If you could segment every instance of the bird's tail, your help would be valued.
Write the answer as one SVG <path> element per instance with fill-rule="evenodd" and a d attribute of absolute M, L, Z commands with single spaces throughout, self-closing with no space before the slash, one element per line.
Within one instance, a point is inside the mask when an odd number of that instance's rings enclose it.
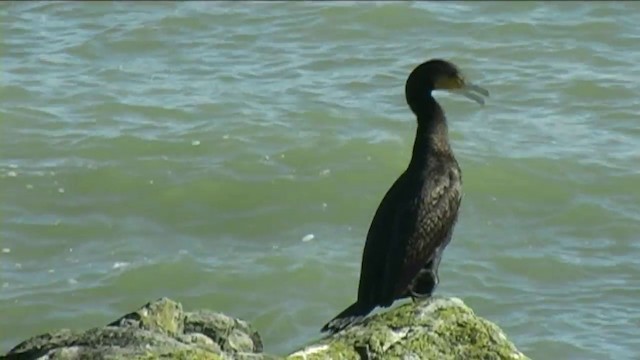
<path fill-rule="evenodd" d="M 365 317 L 372 309 L 372 307 L 360 304 L 362 303 L 355 302 L 348 307 L 344 310 L 322 327 L 321 332 L 328 332 L 335 333 L 347 327 L 357 321 Z"/>

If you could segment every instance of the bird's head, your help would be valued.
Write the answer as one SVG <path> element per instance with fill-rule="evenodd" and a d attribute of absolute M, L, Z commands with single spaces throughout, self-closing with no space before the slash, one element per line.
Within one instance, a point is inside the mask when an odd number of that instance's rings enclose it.
<path fill-rule="evenodd" d="M 431 96 L 431 92 L 435 90 L 446 90 L 461 94 L 473 100 L 479 104 L 484 105 L 485 101 L 483 97 L 489 97 L 489 91 L 477 85 L 468 82 L 459 70 L 457 66 L 450 62 L 439 59 L 432 59 L 419 65 L 412 71 L 407 80 L 405 89 L 406 93 L 407 101 L 412 108 L 419 102 L 425 102 L 427 98 Z"/>

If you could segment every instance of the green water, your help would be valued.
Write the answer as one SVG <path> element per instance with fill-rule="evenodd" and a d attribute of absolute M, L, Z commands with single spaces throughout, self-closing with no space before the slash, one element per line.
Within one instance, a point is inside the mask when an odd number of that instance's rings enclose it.
<path fill-rule="evenodd" d="M 26 337 L 61 327 L 80 329 L 101 325 L 162 295 L 181 301 L 187 309 L 207 307 L 252 321 L 263 335 L 268 352 L 285 353 L 319 336 L 318 328 L 355 299 L 362 248 L 369 223 L 381 197 L 408 162 L 416 123 L 404 101 L 404 82 L 411 68 L 430 57 L 449 58 L 493 94 L 485 107 L 451 94 L 436 94 L 449 117 L 451 141 L 464 173 L 464 196 L 461 216 L 441 266 L 440 294 L 460 297 L 480 315 L 498 323 L 521 350 L 535 359 L 638 359 L 640 352 L 640 115 L 640 3 L 547 2 L 227 3 L 6 2 L 1 4 L 0 177 L 2 223 L 0 237 L 0 354 Z"/>

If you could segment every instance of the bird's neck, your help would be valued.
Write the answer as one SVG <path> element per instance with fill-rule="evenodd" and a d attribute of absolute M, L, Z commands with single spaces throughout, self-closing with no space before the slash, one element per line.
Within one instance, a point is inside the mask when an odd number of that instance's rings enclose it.
<path fill-rule="evenodd" d="M 418 124 L 416 134 L 410 166 L 414 166 L 423 167 L 433 156 L 452 156 L 452 151 L 448 139 L 448 129 L 446 120 L 443 110 L 433 98 L 429 97 L 428 101 L 424 102 L 422 106 L 416 112 L 417 120 Z"/>

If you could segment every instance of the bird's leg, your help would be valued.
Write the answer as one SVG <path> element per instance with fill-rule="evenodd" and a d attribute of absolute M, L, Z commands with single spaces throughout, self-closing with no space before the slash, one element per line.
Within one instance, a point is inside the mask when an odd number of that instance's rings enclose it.
<path fill-rule="evenodd" d="M 439 278 L 436 270 L 432 269 L 424 269 L 419 272 L 418 277 L 409 291 L 413 302 L 421 301 L 425 299 L 430 298 L 433 293 L 439 282 Z"/>
<path fill-rule="evenodd" d="M 409 290 L 410 295 L 414 303 L 431 297 L 436 288 L 439 283 L 438 269 L 441 258 L 441 254 L 436 252 L 436 256 L 423 267 L 416 276 Z"/>

